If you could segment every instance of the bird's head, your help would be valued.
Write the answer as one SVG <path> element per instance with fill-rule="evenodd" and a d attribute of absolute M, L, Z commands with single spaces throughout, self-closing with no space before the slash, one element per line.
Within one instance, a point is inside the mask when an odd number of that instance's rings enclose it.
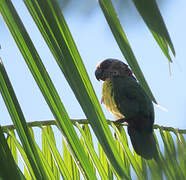
<path fill-rule="evenodd" d="M 127 64 L 123 63 L 123 62 L 116 59 L 112 59 L 111 58 L 107 59 L 103 61 L 98 64 L 96 69 L 95 74 L 97 80 L 102 80 L 104 81 L 109 78 L 116 76 L 132 76 L 134 78 L 132 74 L 133 74 L 131 70 L 129 69 Z"/>

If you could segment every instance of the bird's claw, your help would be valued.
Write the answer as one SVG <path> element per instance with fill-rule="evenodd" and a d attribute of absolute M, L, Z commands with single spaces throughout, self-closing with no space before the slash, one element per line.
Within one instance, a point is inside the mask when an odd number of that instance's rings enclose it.
<path fill-rule="evenodd" d="M 126 123 L 126 118 L 121 118 L 123 119 L 119 119 L 114 122 L 115 125 L 128 125 L 127 121 Z"/>

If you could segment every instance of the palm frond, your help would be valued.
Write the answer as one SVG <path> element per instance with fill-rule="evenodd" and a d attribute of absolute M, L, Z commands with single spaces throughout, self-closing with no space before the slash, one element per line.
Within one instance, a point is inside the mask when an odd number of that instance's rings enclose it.
<path fill-rule="evenodd" d="M 132 179 L 134 175 L 139 179 L 149 179 L 149 173 L 152 179 L 163 179 L 164 175 L 168 179 L 186 179 L 186 175 L 185 171 L 186 165 L 186 143 L 183 134 L 186 134 L 186 130 L 180 130 L 169 127 L 162 127 L 155 124 L 154 129 L 159 129 L 164 148 L 157 143 L 159 151 L 159 161 L 151 160 L 146 160 L 136 154 L 129 146 L 129 142 L 124 128 L 120 126 L 116 126 L 112 121 L 106 120 L 81 58 L 64 17 L 55 0 L 23 0 L 28 9 L 66 79 L 74 93 L 85 114 L 88 119 L 82 120 L 70 120 L 69 116 L 41 59 L 34 45 L 14 7 L 11 0 L 0 0 L 0 11 L 13 37 L 48 105 L 56 120 L 38 121 L 27 123 L 16 96 L 2 61 L 0 63 L 0 90 L 5 103 L 12 119 L 14 125 L 0 127 L 0 158 L 1 164 L 6 164 L 0 170 L 0 179 L 78 179 L 96 179 L 99 177 L 102 179 Z M 142 73 L 112 4 L 110 0 L 99 0 L 99 4 L 115 38 L 124 56 L 135 73 L 137 78 L 153 101 L 156 101 Z M 142 3 L 133 0 L 139 12 L 149 28 L 162 50 L 169 60 L 171 60 L 168 50 L 168 44 L 174 55 L 174 48 L 158 8 L 154 0 L 149 1 L 143 0 Z M 35 134 L 35 127 L 39 127 L 42 134 L 41 137 Z M 59 143 L 55 138 L 55 135 L 63 135 Z M 20 164 L 18 159 L 22 158 L 23 170 L 20 170 Z M 42 143 L 42 149 L 37 141 L 39 138 Z M 56 126 L 58 130 L 54 132 L 52 126 Z M 91 130 L 97 136 L 92 138 Z M 58 148 L 57 144 L 62 147 L 62 151 Z M 159 24 L 155 29 L 154 23 Z M 115 132 L 112 136 L 111 130 Z M 7 172 L 11 170 L 12 174 Z"/>
<path fill-rule="evenodd" d="M 185 179 L 185 170 L 186 160 L 184 155 L 186 148 L 185 144 L 186 144 L 184 137 L 179 132 L 170 133 L 164 130 L 159 129 L 165 146 L 164 148 L 157 146 L 161 149 L 160 153 L 161 159 L 162 157 L 161 165 L 154 160 L 146 160 L 142 158 L 133 151 L 128 145 L 125 129 L 121 126 L 117 128 L 112 122 L 112 128 L 117 132 L 114 134 L 115 140 L 114 140 L 121 157 L 123 163 L 123 167 L 127 169 L 128 175 L 130 179 L 135 175 L 130 173 L 133 171 L 138 178 L 139 179 L 149 179 L 149 174 L 152 179 L 163 179 L 163 174 L 168 179 L 173 179 L 177 178 L 181 179 Z M 65 139 L 61 140 L 61 145 L 59 145 L 63 147 L 63 159 L 56 145 L 56 141 L 53 134 L 59 134 L 60 132 L 53 131 L 50 124 L 45 126 L 40 125 L 38 127 L 42 128 L 42 133 L 41 137 L 36 138 L 41 138 L 42 142 L 43 151 L 40 150 L 38 146 L 37 147 L 39 153 L 43 160 L 43 164 L 46 165 L 47 164 L 50 171 L 56 176 L 54 179 L 60 179 L 61 176 L 64 179 L 80 179 L 81 170 L 79 166 L 72 156 L 71 151 L 67 144 L 66 145 Z M 87 152 L 87 156 L 92 165 L 92 167 L 96 172 L 101 179 L 114 179 L 115 175 L 118 179 L 119 178 L 118 174 L 114 170 L 100 144 L 98 144 L 91 140 L 91 136 L 90 131 L 88 125 L 80 125 L 77 121 L 75 125 L 79 130 L 80 135 L 81 133 L 80 140 L 83 136 L 84 151 Z M 23 164 L 26 164 L 26 169 L 31 169 L 25 172 L 25 177 L 28 177 L 28 173 L 29 171 L 29 175 L 33 174 L 31 167 L 24 151 L 23 148 L 16 138 L 13 129 L 10 132 L 9 127 L 11 126 L 5 126 L 1 129 L 8 134 L 7 142 L 9 142 L 11 136 L 12 140 L 8 147 L 12 149 L 13 158 L 19 156 L 19 154 L 15 153 L 15 146 L 19 152 L 22 158 Z M 178 141 L 173 141 L 176 137 Z M 155 133 L 158 133 L 157 129 Z M 163 148 L 165 152 L 163 154 Z M 10 147 L 14 146 L 14 148 Z"/>

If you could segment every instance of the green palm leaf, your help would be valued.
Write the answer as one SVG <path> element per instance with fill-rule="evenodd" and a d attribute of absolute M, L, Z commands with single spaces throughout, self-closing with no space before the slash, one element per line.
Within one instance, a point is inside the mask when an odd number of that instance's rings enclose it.
<path fill-rule="evenodd" d="M 0 162 L 1 166 L 0 171 L 0 179 L 14 179 L 18 180 L 19 179 L 23 180 L 25 179 L 23 175 L 18 167 L 15 162 L 12 155 L 7 143 L 1 127 L 0 125 Z M 15 156 L 15 151 L 14 154 Z"/>
<path fill-rule="evenodd" d="M 23 145 L 23 147 L 27 155 L 29 161 L 35 174 L 38 179 L 46 178 L 47 177 L 46 173 L 43 168 L 44 168 L 41 162 L 41 160 L 38 153 L 33 141 L 30 133 L 28 128 L 23 114 L 21 110 L 21 108 L 19 104 L 9 79 L 1 60 L 0 65 L 0 82 L 1 80 L 0 86 L 0 90 L 6 105 L 14 124 L 15 125 L 19 136 Z"/>
<path fill-rule="evenodd" d="M 46 70 L 35 48 L 24 27 L 11 2 L 12 1 L 1 1 L 1 12 L 19 48 L 27 64 L 43 94 L 51 110 L 54 115 L 61 130 L 66 137 L 72 149 L 73 154 L 75 159 L 79 161 L 81 166 L 83 167 L 82 171 L 83 175 L 90 178 L 90 177 L 94 179 L 95 177 L 94 173 L 92 172 L 86 155 L 82 147 L 74 129 L 71 123 L 64 107 Z"/>
<path fill-rule="evenodd" d="M 25 1 L 25 5 L 26 4 L 31 14 L 44 38 L 66 78 L 81 106 L 84 112 L 88 119 L 90 124 L 109 159 L 113 166 L 117 172 L 121 177 L 126 177 L 125 169 L 123 169 L 121 160 L 117 151 L 116 150 L 113 140 L 102 111 L 94 91 L 83 63 L 69 30 L 64 18 L 55 0 L 49 1 L 42 0 L 40 1 L 34 0 L 32 1 Z M 73 76 L 71 75 L 73 71 Z"/>
<path fill-rule="evenodd" d="M 168 47 L 169 46 L 174 56 L 175 56 L 175 51 L 170 37 L 164 22 L 157 5 L 156 2 L 156 0 L 140 0 L 142 1 L 137 0 L 133 0 L 134 3 L 138 11 L 141 15 L 143 19 L 149 28 L 152 34 L 159 45 L 163 52 L 170 62 L 172 62 L 169 52 Z"/>
<path fill-rule="evenodd" d="M 186 143 L 183 134 L 186 134 L 186 130 L 178 130 L 171 127 L 163 127 L 156 125 L 153 127 L 160 130 L 160 134 L 164 145 L 164 154 L 161 146 L 157 143 L 159 154 L 159 158 L 155 160 L 146 160 L 139 156 L 129 147 L 130 141 L 128 141 L 124 128 L 120 126 L 118 127 L 111 121 L 106 120 L 95 93 L 82 60 L 73 39 L 67 24 L 59 7 L 56 0 L 23 0 L 28 9 L 66 79 L 74 93 L 84 112 L 87 118 L 84 120 L 70 120 L 70 119 L 52 82 L 38 54 L 15 9 L 10 0 L 0 0 L 0 11 L 35 80 L 39 87 L 56 120 L 40 121 L 27 123 L 25 119 L 12 86 L 2 62 L 0 64 L 0 90 L 5 103 L 10 114 L 14 125 L 0 127 L 0 164 L 5 165 L 0 168 L 0 179 L 78 179 L 110 179 L 133 179 L 134 175 L 139 179 L 164 179 L 164 177 L 171 180 L 176 179 L 186 179 L 186 175 L 185 171 L 186 165 Z M 99 4 L 115 38 L 122 52 L 135 74 L 141 84 L 154 102 L 156 101 L 142 73 L 112 4 L 110 0 L 99 0 Z M 168 50 L 168 45 L 175 56 L 174 48 L 165 25 L 155 1 L 156 0 L 145 0 L 139 1 L 133 0 L 134 4 L 152 33 L 160 47 L 169 60 L 172 61 Z M 21 158 L 24 165 L 24 176 L 19 166 L 18 158 Z M 33 127 L 39 127 L 42 133 L 41 137 L 35 134 Z M 62 135 L 62 142 L 58 143 L 55 138 L 55 135 Z M 42 151 L 40 148 L 40 144 L 35 142 L 36 136 L 42 143 Z M 53 131 L 52 126 L 57 126 L 58 130 Z M 19 137 L 14 134 L 15 128 Z M 96 137 L 92 136 L 92 130 Z M 58 147 L 62 146 L 62 152 Z M 157 130 L 154 134 L 156 138 Z M 98 142 L 94 140 L 97 138 Z"/>

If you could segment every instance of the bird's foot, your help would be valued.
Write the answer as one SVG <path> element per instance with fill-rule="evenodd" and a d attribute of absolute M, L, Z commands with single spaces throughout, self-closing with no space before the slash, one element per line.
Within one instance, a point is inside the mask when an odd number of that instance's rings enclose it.
<path fill-rule="evenodd" d="M 127 121 L 126 123 L 126 118 L 121 118 L 123 119 L 119 119 L 114 122 L 115 125 L 128 125 Z"/>

